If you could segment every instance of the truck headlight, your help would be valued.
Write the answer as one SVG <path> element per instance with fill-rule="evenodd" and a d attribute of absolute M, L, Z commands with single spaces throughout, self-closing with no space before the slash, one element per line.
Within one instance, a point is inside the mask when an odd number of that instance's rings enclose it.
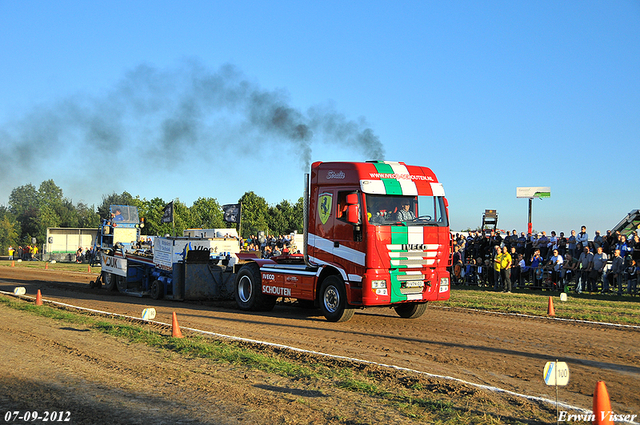
<path fill-rule="evenodd" d="M 447 277 L 444 277 L 440 278 L 440 283 L 439 292 L 445 292 L 449 290 L 449 278 Z"/>
<path fill-rule="evenodd" d="M 372 282 L 371 280 L 371 285 L 372 289 L 380 289 L 385 288 L 387 287 L 386 280 L 373 280 Z"/>
<path fill-rule="evenodd" d="M 387 284 L 386 280 L 374 280 L 372 281 L 371 282 L 371 287 L 374 292 L 378 295 L 383 296 L 387 296 L 388 294 L 387 288 Z"/>

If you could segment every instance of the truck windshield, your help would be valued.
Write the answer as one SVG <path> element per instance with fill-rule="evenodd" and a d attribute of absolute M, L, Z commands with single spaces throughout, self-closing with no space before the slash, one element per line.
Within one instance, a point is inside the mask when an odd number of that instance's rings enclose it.
<path fill-rule="evenodd" d="M 111 205 L 110 210 L 111 220 L 113 221 L 127 223 L 137 223 L 139 220 L 137 207 L 133 206 L 121 205 Z"/>
<path fill-rule="evenodd" d="M 408 226 L 448 226 L 448 220 L 445 207 L 444 198 L 439 196 L 403 196 L 373 195 L 367 194 L 365 198 L 368 223 L 378 226 L 397 224 L 402 223 Z"/>

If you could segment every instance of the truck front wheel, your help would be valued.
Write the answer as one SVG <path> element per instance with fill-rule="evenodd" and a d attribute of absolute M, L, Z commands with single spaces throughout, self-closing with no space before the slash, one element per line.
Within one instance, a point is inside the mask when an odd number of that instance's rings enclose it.
<path fill-rule="evenodd" d="M 243 266 L 238 273 L 235 284 L 235 299 L 238 306 L 241 310 L 252 311 L 270 311 L 275 305 L 277 297 L 263 294 L 262 291 L 260 267 L 255 263 L 251 263 Z"/>
<path fill-rule="evenodd" d="M 324 279 L 320 288 L 320 306 L 323 314 L 328 321 L 335 322 L 344 322 L 349 320 L 353 317 L 355 310 L 347 305 L 347 300 L 344 282 L 335 274 Z"/>
<path fill-rule="evenodd" d="M 108 272 L 102 272 L 102 280 L 104 284 L 104 288 L 108 291 L 114 291 L 116 288 L 116 275 L 113 274 Z"/>
<path fill-rule="evenodd" d="M 427 303 L 406 303 L 408 304 L 403 304 L 395 306 L 394 308 L 396 312 L 399 316 L 403 318 L 414 319 L 421 317 L 426 311 L 427 307 Z"/>

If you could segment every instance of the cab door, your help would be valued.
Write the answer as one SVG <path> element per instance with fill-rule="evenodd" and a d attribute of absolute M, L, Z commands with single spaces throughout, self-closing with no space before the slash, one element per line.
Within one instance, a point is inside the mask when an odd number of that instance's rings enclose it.
<path fill-rule="evenodd" d="M 336 203 L 336 193 L 335 189 L 330 189 L 318 188 L 314 201 L 315 205 L 312 205 L 312 212 L 315 206 L 314 217 L 310 220 L 311 226 L 309 234 L 309 255 L 323 262 L 333 263 L 333 243 L 335 231 Z"/>
<path fill-rule="evenodd" d="M 333 243 L 333 252 L 334 262 L 341 264 L 348 274 L 363 276 L 364 272 L 365 258 L 365 244 L 363 236 L 362 195 L 355 189 L 342 189 L 336 192 L 337 199 L 336 208 Z"/>

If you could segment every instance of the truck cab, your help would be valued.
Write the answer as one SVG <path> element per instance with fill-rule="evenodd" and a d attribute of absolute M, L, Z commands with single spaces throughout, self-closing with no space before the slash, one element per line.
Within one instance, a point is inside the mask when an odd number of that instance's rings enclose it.
<path fill-rule="evenodd" d="M 99 228 L 98 238 L 96 240 L 96 245 L 103 251 L 115 250 L 117 248 L 127 250 L 138 241 L 140 234 L 140 230 L 143 225 L 139 218 L 137 207 L 126 205 L 111 205 L 109 217 L 103 220 Z"/>
<path fill-rule="evenodd" d="M 241 308 L 250 309 L 263 308 L 273 305 L 273 297 L 281 296 L 313 301 L 329 321 L 346 321 L 352 317 L 354 309 L 377 306 L 393 307 L 401 317 L 416 318 L 425 313 L 427 301 L 444 300 L 449 298 L 450 235 L 448 217 L 448 207 L 443 188 L 430 168 L 406 165 L 400 162 L 317 162 L 312 165 L 307 200 L 305 265 L 286 264 L 278 259 L 256 261 L 261 274 L 262 286 L 256 289 L 251 283 L 257 275 L 257 269 L 252 273 L 239 276 L 236 299 Z"/>

